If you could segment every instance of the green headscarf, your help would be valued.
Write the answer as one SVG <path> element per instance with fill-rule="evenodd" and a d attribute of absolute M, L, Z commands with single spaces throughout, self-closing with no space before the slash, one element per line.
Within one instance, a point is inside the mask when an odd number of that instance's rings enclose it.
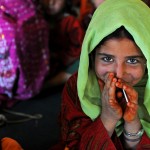
<path fill-rule="evenodd" d="M 78 93 L 82 108 L 85 114 L 89 116 L 93 120 L 98 117 L 101 112 L 101 107 L 100 92 L 99 87 L 95 73 L 89 69 L 89 53 L 99 44 L 102 39 L 116 30 L 122 26 L 124 26 L 133 37 L 136 43 L 140 48 L 145 56 L 147 60 L 148 75 L 144 77 L 142 81 L 135 86 L 135 88 L 139 93 L 139 116 L 143 127 L 149 137 L 150 137 L 150 81 L 149 77 L 150 73 L 150 8 L 144 3 L 140 0 L 105 0 L 96 10 L 93 16 L 88 28 L 83 42 L 78 73 L 78 77 L 77 84 Z M 122 120 L 117 124 L 116 129 L 118 135 L 122 133 L 123 128 L 122 127 Z"/>

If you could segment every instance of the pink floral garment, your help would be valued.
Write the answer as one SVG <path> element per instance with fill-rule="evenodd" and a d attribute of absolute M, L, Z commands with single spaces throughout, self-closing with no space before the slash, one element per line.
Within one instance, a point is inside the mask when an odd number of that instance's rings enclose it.
<path fill-rule="evenodd" d="M 26 100 L 34 96 L 39 93 L 43 85 L 44 80 L 49 71 L 49 60 L 48 37 L 48 31 L 47 24 L 37 11 L 31 0 L 0 0 L 0 105 L 4 101 L 12 103 L 17 100 Z"/>

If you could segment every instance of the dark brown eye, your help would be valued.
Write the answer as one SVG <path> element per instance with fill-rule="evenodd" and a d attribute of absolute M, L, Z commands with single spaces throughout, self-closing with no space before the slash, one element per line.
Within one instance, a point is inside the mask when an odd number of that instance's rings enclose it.
<path fill-rule="evenodd" d="M 113 59 L 111 57 L 105 56 L 107 57 L 103 57 L 102 60 L 106 62 L 113 62 Z"/>

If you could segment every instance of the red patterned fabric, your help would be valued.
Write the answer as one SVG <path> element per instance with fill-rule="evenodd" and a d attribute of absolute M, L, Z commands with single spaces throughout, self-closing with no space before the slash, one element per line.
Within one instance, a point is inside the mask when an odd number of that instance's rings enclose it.
<path fill-rule="evenodd" d="M 107 150 L 123 150 L 123 142 L 122 137 L 117 137 L 116 133 L 114 132 L 113 136 L 110 138 L 108 134 L 99 117 L 94 121 L 92 121 L 89 117 L 84 114 L 81 108 L 79 100 L 77 93 L 77 89 L 76 85 L 77 81 L 77 74 L 74 74 L 68 81 L 63 91 L 60 121 L 61 120 L 62 141 L 57 150 L 62 149 L 64 149 L 65 146 L 69 148 L 69 150 L 102 150 L 100 149 Z M 150 140 L 148 136 L 144 133 L 140 142 L 138 146 L 137 150 L 146 150 L 150 149 Z"/>

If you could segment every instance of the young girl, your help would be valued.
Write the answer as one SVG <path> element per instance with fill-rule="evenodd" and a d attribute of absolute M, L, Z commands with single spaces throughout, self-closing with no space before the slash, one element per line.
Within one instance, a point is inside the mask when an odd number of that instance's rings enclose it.
<path fill-rule="evenodd" d="M 94 14 L 88 28 L 83 42 L 78 73 L 75 73 L 67 82 L 63 92 L 62 98 L 61 113 L 62 149 L 64 148 L 71 150 L 75 149 L 84 150 L 88 149 L 91 150 L 98 150 L 102 149 L 107 150 L 114 149 L 112 150 L 134 149 L 139 150 L 150 149 L 150 96 L 149 92 L 150 84 L 149 78 L 150 68 L 150 56 L 149 58 L 150 48 L 149 42 L 150 36 L 150 23 L 149 19 L 150 9 L 141 0 L 105 0 L 97 9 Z"/>
<path fill-rule="evenodd" d="M 79 22 L 75 16 L 73 15 L 71 7 L 71 1 L 69 0 L 42 0 L 41 2 L 45 10 L 46 16 L 46 18 L 50 25 L 50 30 L 49 45 L 51 58 L 50 59 L 50 74 L 48 84 L 51 86 L 57 86 L 62 84 L 66 82 L 69 77 L 78 69 L 78 64 L 82 41 L 83 39 L 84 33 Z"/>

